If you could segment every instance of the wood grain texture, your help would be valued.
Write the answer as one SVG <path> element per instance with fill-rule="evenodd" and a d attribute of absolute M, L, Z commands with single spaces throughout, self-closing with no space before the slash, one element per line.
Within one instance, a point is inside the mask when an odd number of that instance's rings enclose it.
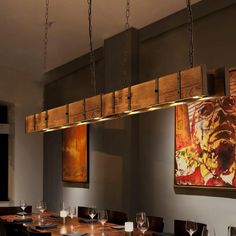
<path fill-rule="evenodd" d="M 96 118 L 101 117 L 101 108 L 102 110 L 101 103 L 101 96 L 99 95 L 96 96 L 88 98 L 86 98 L 85 102 L 86 106 L 85 104 L 86 110 L 86 120 L 90 120 Z"/>
<path fill-rule="evenodd" d="M 84 107 L 83 103 L 84 104 L 83 100 L 79 100 L 79 101 L 72 103 L 69 104 L 69 123 L 72 124 L 79 122 L 83 120 L 84 120 Z"/>
<path fill-rule="evenodd" d="M 66 113 L 66 105 L 58 107 L 48 110 L 48 128 L 55 128 L 63 126 L 67 124 Z"/>
<path fill-rule="evenodd" d="M 115 92 L 115 112 L 116 114 L 120 114 L 128 111 L 129 109 L 128 88 L 126 88 L 116 91 Z"/>
<path fill-rule="evenodd" d="M 151 80 L 151 81 L 146 82 L 132 86 L 131 89 L 131 110 L 137 110 L 146 108 L 155 104 L 156 102 L 155 84 L 155 80 Z"/>
<path fill-rule="evenodd" d="M 25 131 L 26 133 L 30 133 L 35 132 L 34 117 L 34 115 L 28 115 L 30 116 L 26 116 L 25 121 Z"/>
<path fill-rule="evenodd" d="M 35 129 L 36 128 L 35 130 L 37 131 L 41 131 L 46 128 L 47 128 L 46 125 L 46 119 L 45 121 L 46 117 L 46 112 L 44 111 L 40 113 L 38 113 L 35 115 L 36 119 L 36 125 Z"/>
<path fill-rule="evenodd" d="M 159 95 L 159 103 L 162 104 L 168 102 L 170 102 L 175 101 L 179 99 L 178 86 L 178 74 L 176 73 L 165 76 L 161 77 L 160 77 L 158 81 Z"/>
<path fill-rule="evenodd" d="M 193 68 L 185 70 L 180 72 L 181 84 L 181 99 L 184 99 L 193 97 L 197 96 L 208 95 L 207 92 L 208 91 L 207 86 L 207 74 L 205 68 L 204 70 L 204 66 L 198 66 Z"/>
<path fill-rule="evenodd" d="M 106 117 L 109 116 L 111 116 L 114 112 L 113 113 L 114 108 L 113 110 L 114 99 L 112 91 L 111 93 L 104 94 L 102 97 L 102 115 Z"/>

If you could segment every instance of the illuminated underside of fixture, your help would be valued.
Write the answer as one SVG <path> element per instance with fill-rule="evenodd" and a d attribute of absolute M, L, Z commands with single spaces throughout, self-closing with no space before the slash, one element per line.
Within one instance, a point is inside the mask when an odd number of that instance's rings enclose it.
<path fill-rule="evenodd" d="M 236 83 L 236 70 L 229 71 L 222 68 L 215 70 L 206 70 L 206 66 L 199 66 L 175 73 L 119 90 L 87 98 L 71 103 L 28 116 L 26 118 L 26 133 L 41 132 L 46 132 L 70 127 L 78 125 L 94 123 L 140 113 L 166 108 L 201 99 L 207 99 L 212 97 L 236 94 L 234 90 Z"/>

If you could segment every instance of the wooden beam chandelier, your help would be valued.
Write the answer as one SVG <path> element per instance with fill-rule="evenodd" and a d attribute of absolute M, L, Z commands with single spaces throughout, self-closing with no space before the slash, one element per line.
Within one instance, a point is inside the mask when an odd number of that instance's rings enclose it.
<path fill-rule="evenodd" d="M 28 116 L 26 118 L 26 133 L 30 133 L 44 131 L 51 131 L 56 129 L 60 129 L 78 125 L 98 122 L 121 117 L 138 113 L 146 112 L 177 105 L 184 102 L 190 102 L 198 99 L 209 98 L 217 96 L 233 95 L 236 82 L 236 70 L 232 70 L 229 72 L 223 68 L 215 70 L 209 70 L 207 71 L 205 66 L 199 66 L 185 70 L 138 84 L 105 94 L 102 94 L 87 98 L 71 103 Z"/>

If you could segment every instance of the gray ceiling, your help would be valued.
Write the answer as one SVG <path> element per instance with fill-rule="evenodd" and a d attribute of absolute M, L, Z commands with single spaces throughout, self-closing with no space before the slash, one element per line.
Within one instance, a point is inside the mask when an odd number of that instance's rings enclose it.
<path fill-rule="evenodd" d="M 45 0 L 0 0 L 0 7 L 1 11 L 0 18 L 0 27 L 1 31 L 0 44 L 0 67 L 6 68 L 25 73 L 35 79 L 40 79 L 41 75 L 44 71 L 43 66 L 43 47 L 44 33 L 45 11 Z M 88 9 L 87 0 L 50 0 L 49 17 L 49 21 L 54 22 L 49 29 L 48 42 L 48 55 L 47 70 L 50 70 L 68 62 L 88 52 L 89 51 L 88 38 L 88 24 L 87 15 Z M 105 39 L 124 30 L 126 0 L 93 0 L 93 26 L 94 44 L 95 48 L 102 46 Z M 149 24 L 165 17 L 184 8 L 187 0 L 131 0 L 131 10 L 130 25 L 137 28 L 141 28 Z M 193 0 L 193 4 L 201 0 Z"/>

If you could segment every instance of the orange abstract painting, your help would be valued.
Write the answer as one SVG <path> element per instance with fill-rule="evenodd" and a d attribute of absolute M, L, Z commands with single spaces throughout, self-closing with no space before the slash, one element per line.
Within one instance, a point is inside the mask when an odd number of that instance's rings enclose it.
<path fill-rule="evenodd" d="M 88 142 L 87 125 L 80 125 L 82 126 L 71 127 L 73 128 L 65 129 L 63 132 L 63 158 L 62 156 L 63 162 L 62 164 L 63 168 L 63 181 L 75 182 L 86 183 L 88 182 Z"/>
<path fill-rule="evenodd" d="M 175 185 L 181 186 L 229 187 L 232 188 L 236 188 L 236 162 L 235 157 L 236 151 L 235 147 L 236 141 L 236 96 L 231 96 L 229 97 L 224 97 L 195 102 L 187 105 L 181 105 L 176 107 L 176 126 L 175 165 Z"/>

